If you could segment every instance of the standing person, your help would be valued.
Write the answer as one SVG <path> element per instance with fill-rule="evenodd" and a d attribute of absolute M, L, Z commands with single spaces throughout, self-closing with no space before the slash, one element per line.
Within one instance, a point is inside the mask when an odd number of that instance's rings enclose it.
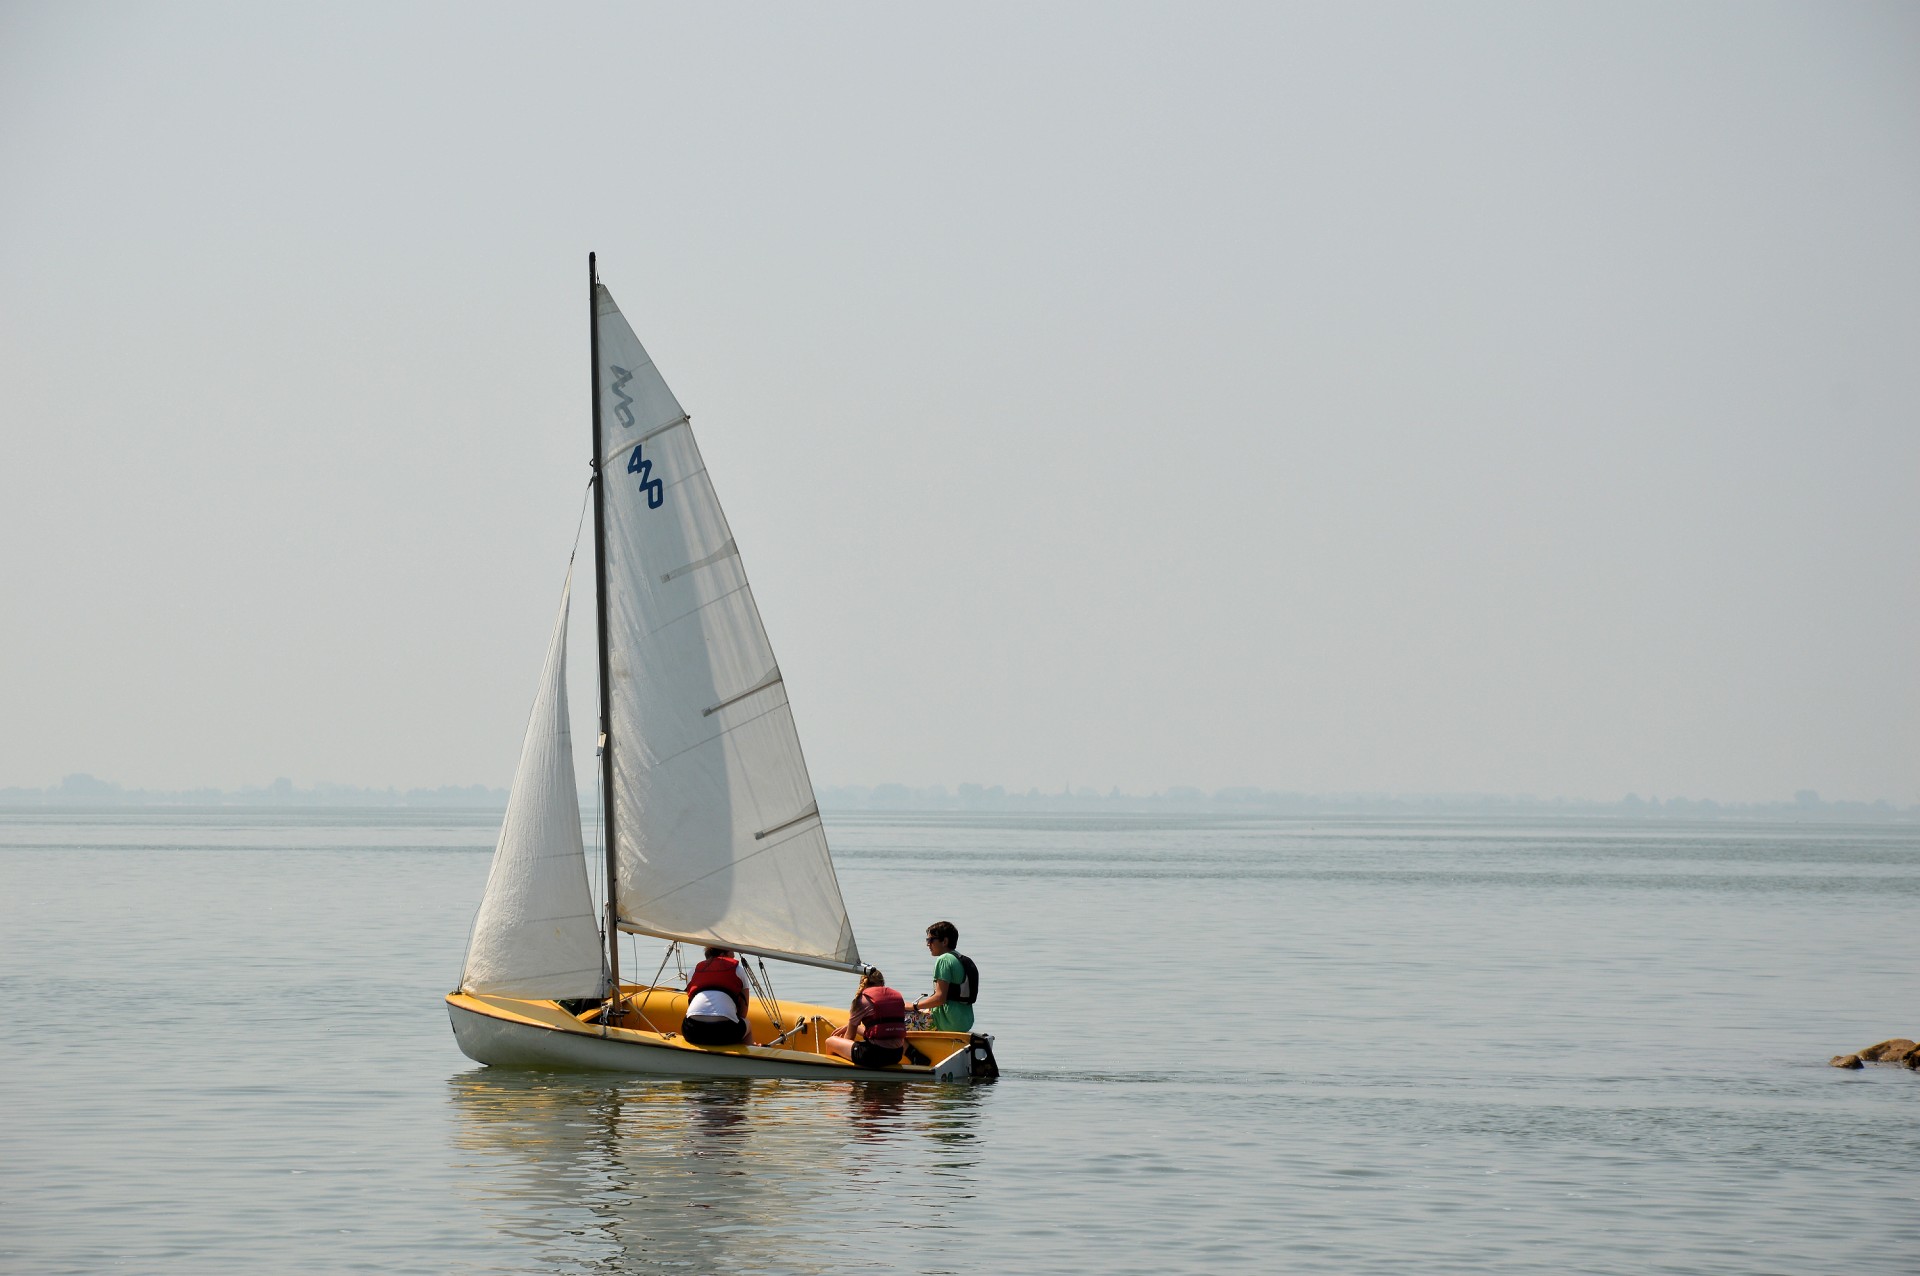
<path fill-rule="evenodd" d="M 938 921 L 927 929 L 926 942 L 935 959 L 933 993 L 914 1002 L 911 1009 L 932 1011 L 931 1027 L 940 1031 L 970 1032 L 974 1024 L 973 1002 L 977 999 L 978 975 L 972 962 L 955 951 L 958 938 L 957 926 L 948 921 Z"/>
<path fill-rule="evenodd" d="M 863 977 L 861 989 L 852 1002 L 848 1023 L 826 1039 L 823 1045 L 828 1052 L 863 1068 L 880 1069 L 898 1064 L 905 1052 L 907 1027 L 905 998 L 900 993 L 884 984 L 884 975 L 876 968 L 868 968 Z"/>
<path fill-rule="evenodd" d="M 705 1046 L 735 1045 L 746 1041 L 748 1034 L 747 1015 L 748 993 L 739 971 L 738 959 L 731 949 L 709 946 L 705 951 L 705 959 L 696 965 L 687 982 L 687 1006 L 681 1029 L 682 1035 L 689 1044 Z"/>

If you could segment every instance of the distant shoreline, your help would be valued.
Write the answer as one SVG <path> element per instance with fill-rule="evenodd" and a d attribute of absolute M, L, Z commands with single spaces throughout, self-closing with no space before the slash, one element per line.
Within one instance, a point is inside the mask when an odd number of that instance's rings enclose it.
<path fill-rule="evenodd" d="M 60 784 L 42 789 L 0 788 L 0 809 L 43 807 L 81 808 L 102 807 L 138 807 L 399 808 L 505 810 L 508 790 L 480 785 L 399 790 L 323 784 L 301 789 L 285 778 L 266 786 L 232 791 L 209 788 L 172 791 L 131 789 L 84 774 L 67 776 Z"/>
<path fill-rule="evenodd" d="M 1920 804 L 1902 807 L 1887 801 L 1826 801 L 1810 790 L 1776 802 L 1739 803 L 1700 799 L 1628 796 L 1616 801 L 1475 794 L 1305 794 L 1240 787 L 1209 791 L 1179 786 L 1149 796 L 1077 790 L 1010 792 L 1000 786 L 961 785 L 954 789 L 883 784 L 816 788 L 821 810 L 831 813 L 1134 814 L 1257 816 L 1383 816 L 1559 818 L 1563 817 L 1792 822 L 1920 823 Z M 304 789 L 283 778 L 268 786 L 230 791 L 211 789 L 156 791 L 130 789 L 86 775 L 74 775 L 47 789 L 0 788 L 0 810 L 120 808 L 359 809 L 505 811 L 507 790 L 480 785 L 377 789 L 321 783 Z M 593 793 L 581 793 L 582 808 L 593 806 Z"/>

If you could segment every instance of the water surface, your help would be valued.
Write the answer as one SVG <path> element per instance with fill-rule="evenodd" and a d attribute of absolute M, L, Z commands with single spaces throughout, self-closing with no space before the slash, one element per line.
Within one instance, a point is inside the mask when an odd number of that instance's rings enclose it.
<path fill-rule="evenodd" d="M 1920 832 L 1910 827 L 1650 823 L 841 815 L 829 827 L 863 953 L 909 994 L 927 990 L 924 924 L 950 917 L 983 970 L 982 1028 L 997 1034 L 1005 1079 L 993 1086 L 657 1081 L 481 1069 L 456 1052 L 439 998 L 453 984 L 495 831 L 493 818 L 448 812 L 0 812 L 0 984 L 11 1026 L 0 1042 L 0 1269 L 33 1272 L 1118 1271 L 1909 1272 L 1920 1268 L 1920 1178 L 1911 1167 L 1920 1077 L 1896 1070 L 1838 1073 L 1825 1058 L 1920 1026 L 1905 948 L 1920 900 Z M 842 976 L 774 965 L 779 992 L 838 1003 L 852 991 Z M 643 942 L 626 959 L 644 975 L 663 953 Z"/>

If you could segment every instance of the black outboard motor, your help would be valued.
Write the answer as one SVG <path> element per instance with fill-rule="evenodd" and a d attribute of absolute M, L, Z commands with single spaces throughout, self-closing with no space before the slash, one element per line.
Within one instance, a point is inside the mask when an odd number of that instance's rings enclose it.
<path fill-rule="evenodd" d="M 975 1033 L 970 1035 L 969 1056 L 970 1079 L 974 1081 L 996 1080 L 1000 1074 L 992 1049 L 993 1035 Z"/>

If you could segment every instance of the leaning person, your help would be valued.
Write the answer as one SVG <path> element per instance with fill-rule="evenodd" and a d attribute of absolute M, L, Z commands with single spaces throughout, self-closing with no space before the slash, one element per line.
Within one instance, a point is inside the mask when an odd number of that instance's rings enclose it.
<path fill-rule="evenodd" d="M 906 1003 L 901 993 L 884 985 L 884 975 L 876 968 L 869 968 L 864 974 L 861 989 L 852 1002 L 847 1024 L 826 1039 L 822 1046 L 827 1052 L 863 1068 L 880 1069 L 897 1065 L 903 1057 L 907 1041 Z"/>
<path fill-rule="evenodd" d="M 925 941 L 935 957 L 934 992 L 915 1001 L 911 1008 L 916 1011 L 931 1010 L 931 1028 L 939 1031 L 970 1032 L 974 1023 L 973 1002 L 977 999 L 978 974 L 971 961 L 955 951 L 958 938 L 957 926 L 948 921 L 939 921 L 928 927 Z"/>
<path fill-rule="evenodd" d="M 747 1040 L 748 993 L 740 973 L 738 959 L 732 950 L 720 947 L 707 947 L 704 960 L 695 966 L 687 982 L 687 1005 L 680 1032 L 687 1043 L 703 1046 L 722 1046 L 739 1044 Z"/>

